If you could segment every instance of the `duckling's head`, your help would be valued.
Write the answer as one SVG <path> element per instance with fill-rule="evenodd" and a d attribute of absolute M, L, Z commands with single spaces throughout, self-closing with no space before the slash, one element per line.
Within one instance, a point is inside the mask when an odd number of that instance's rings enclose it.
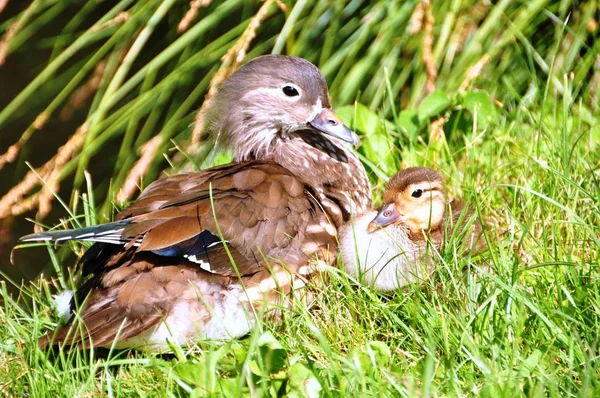
<path fill-rule="evenodd" d="M 400 225 L 409 230 L 412 236 L 422 236 L 422 231 L 436 230 L 442 225 L 446 206 L 442 176 L 435 170 L 424 167 L 411 167 L 401 171 L 392 178 L 387 185 L 382 206 L 377 215 L 371 222 L 368 228 L 369 232 L 392 225 Z"/>

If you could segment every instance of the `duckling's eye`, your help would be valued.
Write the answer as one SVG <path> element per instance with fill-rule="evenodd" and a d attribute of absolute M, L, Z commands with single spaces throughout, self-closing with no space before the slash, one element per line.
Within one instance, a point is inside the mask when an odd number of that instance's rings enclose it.
<path fill-rule="evenodd" d="M 291 86 L 284 86 L 282 89 L 283 93 L 287 96 L 290 97 L 294 97 L 299 95 L 299 93 L 297 89 Z"/>
<path fill-rule="evenodd" d="M 383 216 L 386 217 L 386 218 L 391 216 L 392 212 L 389 210 L 387 210 L 383 212 Z"/>
<path fill-rule="evenodd" d="M 412 197 L 417 198 L 421 197 L 423 192 L 421 189 L 418 189 L 414 191 L 413 192 L 411 195 Z"/>

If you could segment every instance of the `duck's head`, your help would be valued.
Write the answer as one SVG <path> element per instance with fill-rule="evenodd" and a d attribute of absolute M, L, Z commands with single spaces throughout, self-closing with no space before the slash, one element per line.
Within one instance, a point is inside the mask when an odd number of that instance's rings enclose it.
<path fill-rule="evenodd" d="M 358 137 L 344 124 L 332 110 L 326 81 L 316 66 L 302 58 L 280 55 L 266 55 L 254 59 L 243 66 L 230 77 L 220 88 L 206 114 L 206 129 L 222 143 L 236 150 L 238 160 L 264 157 L 275 140 L 284 140 L 304 135 L 311 136 L 304 139 L 317 147 L 325 145 L 327 140 L 317 138 L 323 135 L 327 137 L 358 145 Z"/>
<path fill-rule="evenodd" d="M 399 225 L 410 231 L 412 236 L 422 236 L 422 231 L 436 230 L 443 224 L 446 202 L 443 190 L 443 179 L 437 171 L 424 167 L 412 167 L 403 170 L 394 176 L 387 185 L 382 206 L 375 218 L 371 221 L 368 228 L 370 232 L 393 225 Z"/>

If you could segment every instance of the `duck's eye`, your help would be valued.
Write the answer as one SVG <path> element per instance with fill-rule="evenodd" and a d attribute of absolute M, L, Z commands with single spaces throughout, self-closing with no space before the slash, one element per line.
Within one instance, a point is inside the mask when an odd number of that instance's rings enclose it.
<path fill-rule="evenodd" d="M 412 197 L 417 198 L 421 197 L 423 192 L 421 189 L 418 189 L 414 191 L 413 192 L 411 195 Z"/>
<path fill-rule="evenodd" d="M 299 93 L 297 89 L 291 86 L 284 86 L 282 89 L 283 93 L 287 96 L 290 97 L 294 97 L 299 95 Z"/>
<path fill-rule="evenodd" d="M 383 216 L 386 217 L 386 218 L 391 216 L 392 212 L 389 210 L 387 210 L 383 212 Z"/>

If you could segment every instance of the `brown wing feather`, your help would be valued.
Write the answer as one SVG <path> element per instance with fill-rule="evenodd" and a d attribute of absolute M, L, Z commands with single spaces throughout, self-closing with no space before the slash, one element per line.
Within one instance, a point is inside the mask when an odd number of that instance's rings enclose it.
<path fill-rule="evenodd" d="M 150 251 L 165 248 L 189 239 L 197 235 L 203 231 L 201 220 L 195 217 L 177 217 L 179 218 L 168 219 L 154 227 L 148 229 L 138 250 L 141 251 Z"/>
<path fill-rule="evenodd" d="M 65 343 L 71 345 L 81 343 L 84 347 L 97 346 L 109 346 L 117 336 L 122 340 L 141 334 L 158 323 L 169 309 L 165 298 L 158 300 L 154 293 L 164 291 L 151 283 L 147 283 L 136 286 L 139 292 L 131 298 L 131 289 L 139 278 L 150 273 L 146 272 L 128 277 L 111 288 L 104 289 L 100 288 L 94 291 L 81 312 L 81 321 L 77 320 L 60 328 L 54 333 L 48 333 L 40 338 L 38 345 L 43 348 L 49 343 Z"/>
<path fill-rule="evenodd" d="M 149 251 L 166 248 L 189 239 L 206 229 L 218 237 L 220 230 L 241 276 L 257 275 L 258 271 L 265 272 L 265 261 L 274 264 L 282 261 L 292 271 L 297 271 L 316 256 L 330 263 L 334 260 L 336 248 L 336 233 L 316 199 L 305 190 L 305 184 L 279 165 L 257 162 L 247 162 L 223 166 L 196 173 L 177 175 L 151 184 L 142 194 L 137 202 L 119 214 L 118 218 L 132 220 L 123 234 L 132 238 L 143 238 L 139 247 L 131 247 L 125 250 L 106 249 L 106 255 L 94 252 L 89 259 L 92 264 L 86 267 L 92 278 L 77 296 L 91 294 L 80 314 L 85 329 L 94 345 L 109 345 L 118 334 L 121 340 L 139 335 L 161 321 L 184 291 L 191 278 L 199 279 L 223 278 L 223 286 L 227 286 L 231 277 L 238 276 L 223 246 L 196 256 L 210 263 L 212 274 L 203 270 L 197 265 L 181 257 L 160 256 Z M 50 341 L 89 344 L 85 334 L 69 332 L 71 326 L 67 325 L 58 330 L 55 336 L 43 336 L 39 345 L 45 345 Z"/>
<path fill-rule="evenodd" d="M 78 319 L 60 328 L 56 332 L 42 336 L 38 343 L 42 348 L 50 342 L 73 344 L 81 343 L 84 347 L 95 346 L 110 346 L 116 337 L 123 340 L 139 335 L 159 323 L 172 307 L 182 289 L 169 289 L 169 283 L 175 278 L 181 276 L 185 267 L 170 265 L 167 258 L 147 253 L 136 253 L 119 267 L 113 269 L 97 279 L 97 286 L 93 289 L 84 304 Z M 186 277 L 192 273 L 188 271 Z M 194 270 L 194 275 L 199 271 Z"/>
<path fill-rule="evenodd" d="M 304 184 L 279 165 L 259 162 L 246 162 L 222 166 L 201 172 L 179 175 L 155 182 L 146 189 L 138 201 L 119 215 L 118 219 L 128 218 L 132 221 L 123 234 L 131 238 L 144 235 L 138 251 L 150 251 L 164 249 L 195 236 L 205 229 L 218 237 L 220 231 L 230 247 L 236 250 L 237 266 L 243 276 L 257 272 L 261 266 L 261 252 L 274 258 L 296 262 L 305 250 L 298 245 L 293 245 L 293 240 L 302 240 L 309 219 L 304 213 L 312 211 L 311 216 L 315 216 L 316 200 L 305 193 Z M 229 259 L 223 251 L 211 254 L 211 261 L 220 262 L 214 271 L 226 275 L 232 275 L 234 268 L 224 266 Z M 284 249 L 292 250 L 288 255 Z M 170 198 L 166 198 L 165 191 Z"/>

